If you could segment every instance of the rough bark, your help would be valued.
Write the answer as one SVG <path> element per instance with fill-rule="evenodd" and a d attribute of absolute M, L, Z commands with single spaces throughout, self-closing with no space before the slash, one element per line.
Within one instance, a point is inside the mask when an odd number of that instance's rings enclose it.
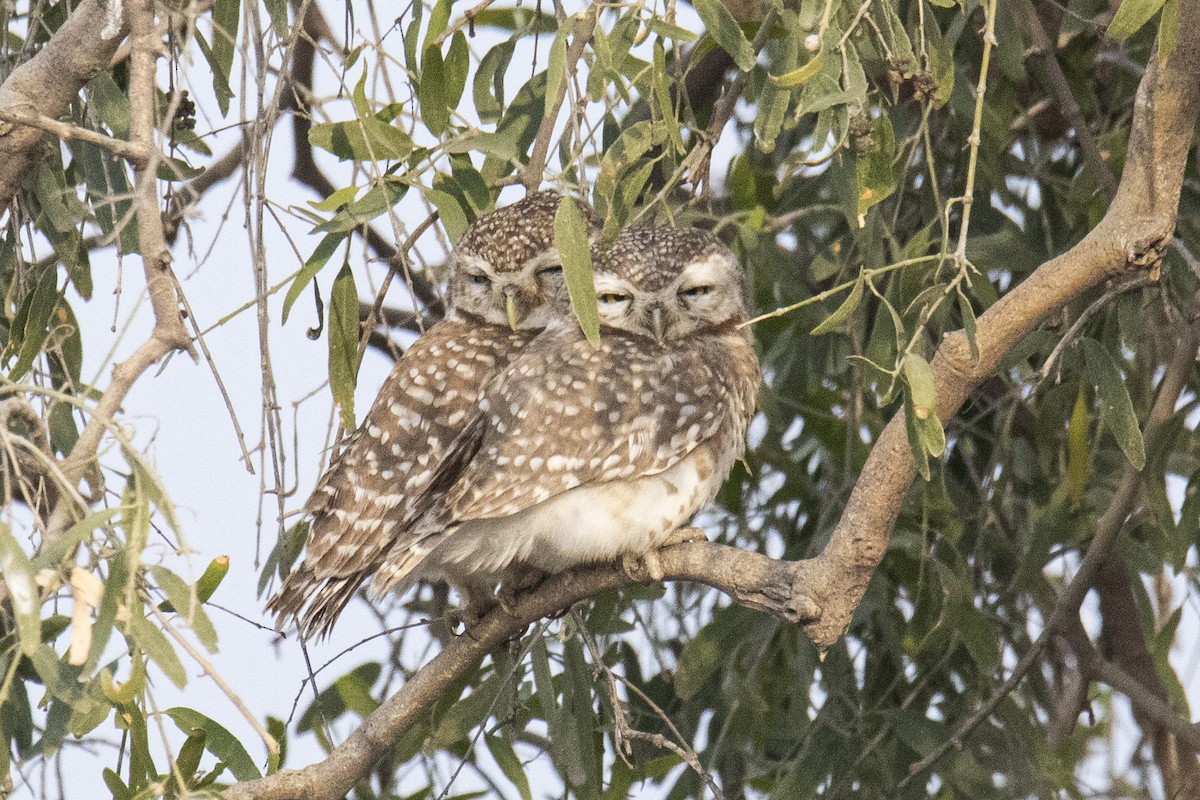
<path fill-rule="evenodd" d="M 54 119 L 63 116 L 84 85 L 93 77 L 107 67 L 128 32 L 128 24 L 123 24 L 116 33 L 106 39 L 102 32 L 106 25 L 106 13 L 95 0 L 84 0 L 37 54 L 14 70 L 0 87 L 0 110 L 13 110 L 39 114 Z M 39 128 L 10 122 L 0 122 L 0 208 L 7 206 L 27 176 L 31 175 L 47 138 L 46 132 Z"/>

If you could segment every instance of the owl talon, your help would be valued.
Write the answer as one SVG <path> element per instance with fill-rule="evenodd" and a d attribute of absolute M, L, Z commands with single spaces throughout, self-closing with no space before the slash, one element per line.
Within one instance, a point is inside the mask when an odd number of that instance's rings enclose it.
<path fill-rule="evenodd" d="M 622 556 L 621 561 L 623 571 L 632 580 L 638 582 L 657 582 L 663 579 L 664 573 L 657 552 L 653 550 L 643 554 L 627 554 Z"/>
<path fill-rule="evenodd" d="M 513 615 L 515 607 L 521 596 L 537 588 L 546 579 L 546 573 L 534 567 L 520 565 L 510 568 L 504 576 L 499 589 L 497 599 L 500 606 L 506 613 Z"/>

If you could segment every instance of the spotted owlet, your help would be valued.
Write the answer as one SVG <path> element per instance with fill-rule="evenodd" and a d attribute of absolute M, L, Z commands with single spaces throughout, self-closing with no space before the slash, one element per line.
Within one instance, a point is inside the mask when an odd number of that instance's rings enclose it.
<path fill-rule="evenodd" d="M 541 191 L 479 219 L 466 230 L 449 258 L 448 315 L 418 338 L 396 363 L 361 426 L 349 436 L 303 508 L 310 520 L 304 561 L 291 572 L 266 607 L 277 616 L 280 629 L 293 617 L 305 638 L 326 633 L 364 580 L 376 570 L 398 532 L 404 529 L 416 498 L 422 494 L 454 438 L 476 413 L 480 389 L 548 323 L 550 306 L 567 303 L 559 256 L 554 247 L 553 222 L 561 197 L 555 191 Z"/>
<path fill-rule="evenodd" d="M 741 271 L 734 254 L 712 234 L 696 229 L 631 228 L 593 256 L 601 326 L 600 347 L 589 344 L 571 315 L 561 314 L 490 383 L 478 408 L 432 480 L 410 534 L 398 537 L 373 578 L 373 590 L 401 588 L 416 577 L 441 576 L 460 586 L 487 584 L 512 566 L 555 572 L 580 564 L 650 555 L 712 498 L 742 452 L 762 377 L 747 328 Z"/>

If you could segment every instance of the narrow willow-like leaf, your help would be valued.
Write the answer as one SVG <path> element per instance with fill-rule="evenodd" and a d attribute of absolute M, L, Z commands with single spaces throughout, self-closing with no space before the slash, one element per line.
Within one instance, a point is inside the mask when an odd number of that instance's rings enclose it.
<path fill-rule="evenodd" d="M 446 77 L 443 57 L 439 46 L 431 45 L 426 49 L 422 61 L 421 77 L 417 90 L 418 99 L 421 109 L 421 118 L 433 136 L 440 136 L 449 125 L 449 113 L 446 90 Z"/>
<path fill-rule="evenodd" d="M 346 234 L 342 233 L 332 234 L 326 235 L 317 246 L 293 281 L 285 296 L 282 312 L 282 322 L 286 323 L 292 306 L 300 294 L 327 263 L 340 243 L 346 238 Z"/>
<path fill-rule="evenodd" d="M 716 0 L 696 0 L 694 7 L 704 23 L 707 31 L 720 46 L 729 53 L 740 70 L 747 72 L 754 68 L 756 55 L 750 42 L 746 37 L 739 24 L 724 4 Z"/>
<path fill-rule="evenodd" d="M 1094 339 L 1084 338 L 1082 342 L 1088 376 L 1095 386 L 1104 406 L 1105 412 L 1104 421 L 1132 465 L 1139 471 L 1145 466 L 1144 443 L 1132 402 L 1117 364 L 1107 349 Z"/>
<path fill-rule="evenodd" d="M 505 739 L 499 736 L 485 736 L 484 740 L 490 752 L 504 774 L 516 787 L 523 800 L 533 800 L 529 781 L 526 775 L 524 766 L 516 754 L 511 744 Z"/>
<path fill-rule="evenodd" d="M 31 563 L 18 542 L 6 525 L 0 524 L 0 563 L 19 633 L 21 653 L 32 655 L 40 646 L 39 598 Z"/>
<path fill-rule="evenodd" d="M 10 380 L 17 380 L 29 370 L 47 338 L 59 295 L 57 284 L 57 270 L 53 265 L 44 270 L 35 288 L 23 305 L 24 317 L 23 331 L 17 360 L 7 375 Z M 19 313 L 18 320 L 22 319 Z"/>
<path fill-rule="evenodd" d="M 930 364 L 920 355 L 914 352 L 910 352 L 904 358 L 902 364 L 902 371 L 909 386 L 915 413 L 918 419 L 923 420 L 935 416 L 936 406 L 936 390 L 933 373 Z"/>
<path fill-rule="evenodd" d="M 140 613 L 135 613 L 130 617 L 129 630 L 135 642 L 159 667 L 168 678 L 181 690 L 187 683 L 187 675 L 177 654 L 163 632 Z"/>
<path fill-rule="evenodd" d="M 1180 17 L 1183 0 L 1166 0 L 1162 10 L 1162 14 L 1160 18 L 1158 39 L 1159 57 L 1164 60 L 1170 57 L 1178 44 L 1180 33 Z"/>
<path fill-rule="evenodd" d="M 1128 38 L 1144 26 L 1165 4 L 1166 0 L 1123 0 L 1106 32 L 1108 37 L 1120 40 Z"/>
<path fill-rule="evenodd" d="M 865 282 L 861 274 L 854 284 L 848 296 L 834 312 L 812 330 L 810 335 L 817 336 L 825 334 L 835 330 L 850 316 L 860 303 L 864 293 Z"/>
<path fill-rule="evenodd" d="M 1067 480 L 1068 498 L 1072 509 L 1078 509 L 1082 504 L 1086 491 L 1090 469 L 1091 456 L 1089 450 L 1089 414 L 1084 392 L 1080 391 L 1077 395 L 1067 429 Z"/>
<path fill-rule="evenodd" d="M 560 204 L 555 216 L 554 227 L 555 246 L 559 252 L 563 267 L 564 277 L 570 298 L 572 309 L 588 341 L 597 347 L 600 341 L 598 303 L 596 298 L 588 228 L 573 199 L 566 196 Z"/>
<path fill-rule="evenodd" d="M 191 735 L 193 731 L 202 731 L 205 735 L 205 748 L 220 759 L 239 780 L 250 780 L 261 777 L 261 773 L 252 758 L 238 739 L 222 725 L 193 709 L 180 707 L 175 707 L 164 711 L 185 734 Z"/>
<path fill-rule="evenodd" d="M 210 64 L 213 68 L 213 86 L 222 116 L 228 113 L 229 101 L 233 95 L 229 84 L 238 33 L 241 7 L 241 0 L 214 0 L 212 17 L 213 27 Z"/>
<path fill-rule="evenodd" d="M 347 263 L 340 270 L 334 282 L 330 297 L 328 340 L 329 344 L 329 381 L 335 404 L 340 408 L 342 425 L 347 430 L 355 429 L 354 394 L 358 371 L 359 301 L 353 275 Z"/>
<path fill-rule="evenodd" d="M 772 83 L 781 88 L 788 89 L 800 89 L 821 71 L 822 63 L 822 54 L 818 53 L 809 61 L 800 67 L 778 76 L 769 76 Z"/>

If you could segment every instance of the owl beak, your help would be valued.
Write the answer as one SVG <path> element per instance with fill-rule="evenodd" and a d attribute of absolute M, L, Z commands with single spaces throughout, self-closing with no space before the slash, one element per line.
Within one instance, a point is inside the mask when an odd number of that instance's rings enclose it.
<path fill-rule="evenodd" d="M 504 288 L 506 314 L 508 322 L 512 330 L 516 331 L 520 317 L 519 315 L 516 297 L 517 288 L 512 286 Z"/>
<path fill-rule="evenodd" d="M 665 326 L 664 312 L 660 306 L 655 306 L 651 311 L 651 319 L 652 327 L 656 341 L 661 346 L 664 342 Z"/>

